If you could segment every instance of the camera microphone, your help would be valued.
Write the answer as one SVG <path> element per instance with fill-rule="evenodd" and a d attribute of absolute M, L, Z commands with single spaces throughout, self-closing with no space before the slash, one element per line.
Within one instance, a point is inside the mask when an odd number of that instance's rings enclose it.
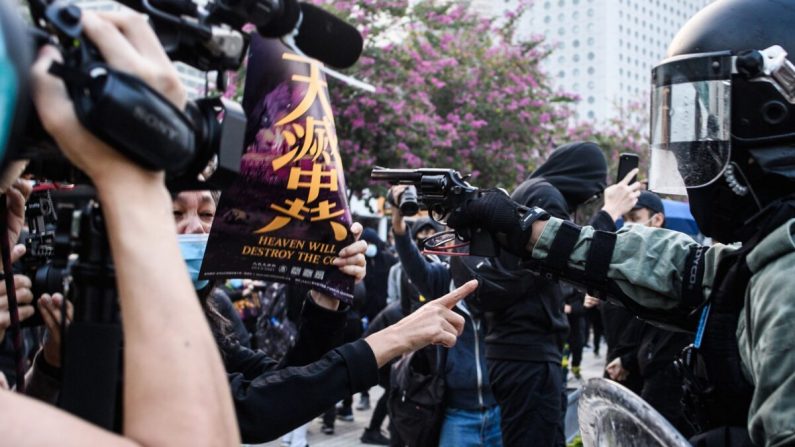
<path fill-rule="evenodd" d="M 363 46 L 363 38 L 356 28 L 319 7 L 294 0 L 283 0 L 282 5 L 282 16 L 275 20 L 271 20 L 266 26 L 257 27 L 258 32 L 263 36 L 274 38 L 286 36 L 296 30 L 295 43 L 304 53 L 332 67 L 340 69 L 347 68 L 355 64 L 361 54 Z"/>
<path fill-rule="evenodd" d="M 235 37 L 247 22 L 255 25 L 258 33 L 267 38 L 282 38 L 293 35 L 295 44 L 303 53 L 333 68 L 341 69 L 350 67 L 358 60 L 363 48 L 363 38 L 356 28 L 319 7 L 294 0 L 211 0 L 205 6 L 206 11 L 202 12 L 192 0 L 116 0 L 127 6 L 150 15 L 163 45 L 172 59 L 179 60 L 205 71 L 218 68 L 229 69 L 238 66 L 242 60 L 246 46 Z M 234 29 L 234 33 L 217 26 L 224 23 Z M 209 64 L 215 58 L 221 58 L 223 63 Z"/>

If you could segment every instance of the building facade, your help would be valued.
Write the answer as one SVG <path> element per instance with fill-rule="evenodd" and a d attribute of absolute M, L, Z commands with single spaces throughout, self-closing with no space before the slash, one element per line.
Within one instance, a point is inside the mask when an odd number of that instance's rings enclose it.
<path fill-rule="evenodd" d="M 520 40 L 536 35 L 543 35 L 547 45 L 555 50 L 543 65 L 558 88 L 580 95 L 580 101 L 576 108 L 577 119 L 604 121 L 614 116 L 628 104 L 648 102 L 651 67 L 664 58 L 668 43 L 685 22 L 713 0 L 535 0 L 527 14 L 521 18 L 518 32 Z M 499 14 L 510 8 L 516 8 L 517 0 L 472 0 L 472 8 L 486 14 Z"/>

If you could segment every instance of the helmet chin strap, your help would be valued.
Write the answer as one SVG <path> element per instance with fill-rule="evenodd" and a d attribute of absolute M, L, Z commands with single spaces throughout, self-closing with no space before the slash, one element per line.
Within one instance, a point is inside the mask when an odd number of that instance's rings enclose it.
<path fill-rule="evenodd" d="M 743 197 L 750 193 L 759 210 L 763 209 L 762 205 L 754 191 L 750 183 L 740 167 L 735 162 L 731 162 L 724 171 L 724 177 L 728 185 L 734 194 Z M 737 173 L 741 177 L 745 185 L 741 184 L 735 174 Z"/>

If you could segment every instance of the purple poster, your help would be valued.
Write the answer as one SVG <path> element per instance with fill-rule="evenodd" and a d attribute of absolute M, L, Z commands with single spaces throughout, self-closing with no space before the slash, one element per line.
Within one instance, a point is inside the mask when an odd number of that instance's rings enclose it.
<path fill-rule="evenodd" d="M 279 41 L 253 36 L 242 104 L 248 119 L 245 151 L 238 180 L 222 194 L 210 234 L 202 268 L 202 278 L 249 278 L 283 282 L 311 287 L 349 303 L 352 299 L 353 278 L 343 274 L 331 262 L 342 248 L 353 241 L 350 232 L 351 216 L 347 205 L 344 175 L 338 151 L 336 131 L 321 62 L 293 53 Z"/>

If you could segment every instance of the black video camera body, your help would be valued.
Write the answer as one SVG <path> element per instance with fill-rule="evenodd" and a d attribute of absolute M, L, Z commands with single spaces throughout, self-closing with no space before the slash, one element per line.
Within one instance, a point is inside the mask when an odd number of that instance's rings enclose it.
<path fill-rule="evenodd" d="M 106 143 L 145 168 L 166 171 L 170 189 L 220 189 L 229 184 L 239 171 L 246 119 L 241 107 L 235 103 L 219 97 L 204 98 L 188 104 L 184 112 L 138 78 L 113 69 L 104 63 L 98 51 L 83 35 L 81 21 L 81 10 L 70 2 L 59 0 L 48 4 L 41 0 L 30 0 L 31 14 L 38 28 L 38 44 L 57 44 L 63 56 L 63 63 L 51 66 L 50 72 L 64 80 L 81 124 Z M 33 112 L 20 146 L 9 158 L 32 160 L 28 172 L 40 178 L 73 183 L 85 183 L 86 179 L 61 156 L 52 140 L 44 131 Z M 206 184 L 198 183 L 199 176 L 211 164 L 216 167 L 214 174 L 204 178 Z M 204 60 L 207 67 L 212 63 Z"/>

